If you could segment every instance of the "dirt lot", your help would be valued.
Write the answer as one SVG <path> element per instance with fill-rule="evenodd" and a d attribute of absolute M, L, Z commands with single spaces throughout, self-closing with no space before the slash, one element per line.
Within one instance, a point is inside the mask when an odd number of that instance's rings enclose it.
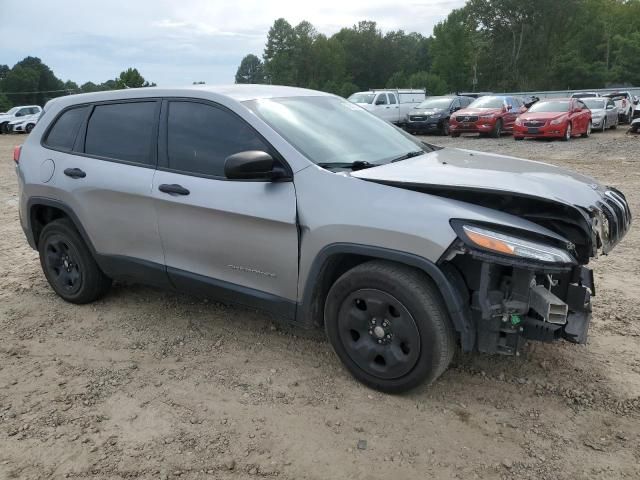
<path fill-rule="evenodd" d="M 462 355 L 435 385 L 400 396 L 383 395 L 357 384 L 342 368 L 321 334 L 283 328 L 264 314 L 137 286 L 117 285 L 105 299 L 88 307 L 66 304 L 51 292 L 41 272 L 36 253 L 28 247 L 18 222 L 16 182 L 10 148 L 25 137 L 1 135 L 0 144 L 0 332 L 0 478 L 223 478 L 275 477 L 287 479 L 420 479 L 424 478 L 541 479 L 596 479 L 639 478 L 640 464 L 640 229 L 637 225 L 611 255 L 594 262 L 598 289 L 590 339 L 586 347 L 566 343 L 531 345 L 521 358 Z M 625 191 L 635 212 L 640 212 L 640 140 L 619 130 L 565 143 L 464 138 L 430 138 L 436 143 L 497 152 L 547 161 L 588 174 Z"/>

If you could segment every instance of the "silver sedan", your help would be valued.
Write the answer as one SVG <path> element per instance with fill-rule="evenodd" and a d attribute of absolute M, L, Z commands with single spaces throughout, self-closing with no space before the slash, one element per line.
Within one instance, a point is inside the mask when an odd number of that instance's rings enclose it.
<path fill-rule="evenodd" d="M 592 112 L 592 126 L 594 130 L 599 130 L 604 132 L 607 128 L 617 129 L 619 121 L 618 109 L 612 99 L 604 97 L 599 97 L 597 98 L 584 98 L 582 100 Z"/>

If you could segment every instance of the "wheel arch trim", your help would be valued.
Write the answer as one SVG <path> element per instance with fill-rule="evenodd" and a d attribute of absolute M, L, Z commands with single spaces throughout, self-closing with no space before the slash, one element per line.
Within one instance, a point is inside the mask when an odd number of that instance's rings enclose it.
<path fill-rule="evenodd" d="M 95 248 L 90 238 L 73 209 L 63 202 L 58 200 L 45 197 L 31 197 L 27 202 L 27 217 L 26 221 L 27 225 L 27 229 L 26 233 L 28 238 L 29 244 L 35 249 L 37 249 L 37 241 L 35 237 L 32 223 L 33 217 L 33 208 L 39 206 L 43 206 L 56 208 L 62 211 L 70 219 L 95 258 L 96 252 Z"/>
<path fill-rule="evenodd" d="M 312 305 L 322 270 L 329 260 L 336 255 L 354 255 L 368 257 L 374 259 L 387 260 L 417 268 L 425 273 L 434 282 L 442 297 L 455 329 L 459 332 L 464 351 L 471 351 L 475 343 L 475 330 L 472 325 L 470 310 L 465 304 L 461 295 L 453 283 L 441 268 L 433 262 L 423 257 L 413 254 L 382 247 L 351 243 L 334 243 L 326 246 L 317 254 L 308 273 L 301 300 L 298 306 L 296 317 L 298 322 L 305 324 L 312 323 Z"/>

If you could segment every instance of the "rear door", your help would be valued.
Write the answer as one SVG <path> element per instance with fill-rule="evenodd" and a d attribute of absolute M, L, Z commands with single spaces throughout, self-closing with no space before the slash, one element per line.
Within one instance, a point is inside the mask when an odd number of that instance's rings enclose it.
<path fill-rule="evenodd" d="M 55 175 L 51 182 L 56 189 L 56 196 L 73 210 L 105 265 L 114 269 L 106 273 L 137 277 L 142 274 L 149 283 L 167 285 L 167 279 L 164 273 L 164 258 L 157 226 L 157 218 L 151 190 L 156 164 L 157 125 L 160 109 L 160 100 L 142 100 L 111 102 L 77 107 L 64 111 L 45 135 L 44 146 L 48 148 L 47 156 L 55 165 Z"/>
<path fill-rule="evenodd" d="M 400 122 L 404 119 L 400 107 L 399 100 L 397 97 L 396 93 L 392 92 L 388 92 L 389 106 L 390 115 L 389 116 L 389 121 L 396 123 Z"/>
<path fill-rule="evenodd" d="M 162 127 L 159 144 L 160 164 L 152 185 L 159 219 L 159 230 L 164 248 L 167 270 L 173 283 L 180 289 L 256 306 L 288 316 L 292 315 L 297 297 L 298 237 L 295 188 L 293 182 L 231 181 L 224 176 L 224 161 L 228 156 L 242 151 L 255 150 L 266 151 L 277 159 L 278 155 L 264 139 L 240 117 L 222 106 L 198 100 L 177 99 L 164 101 Z M 180 186 L 179 194 L 168 191 L 167 186 Z"/>

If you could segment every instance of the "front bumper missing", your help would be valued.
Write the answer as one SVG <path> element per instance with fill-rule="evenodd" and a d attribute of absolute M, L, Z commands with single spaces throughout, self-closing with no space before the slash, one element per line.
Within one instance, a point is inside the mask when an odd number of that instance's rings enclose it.
<path fill-rule="evenodd" d="M 505 280 L 503 267 L 482 261 L 478 290 L 474 292 L 472 299 L 472 313 L 476 329 L 477 351 L 510 355 L 517 355 L 525 340 L 548 342 L 564 339 L 573 343 L 586 343 L 591 316 L 591 296 L 595 294 L 592 270 L 582 266 L 577 266 L 567 272 L 555 275 L 518 268 L 514 268 L 509 280 Z M 546 284 L 539 284 L 541 279 L 549 280 Z"/>

